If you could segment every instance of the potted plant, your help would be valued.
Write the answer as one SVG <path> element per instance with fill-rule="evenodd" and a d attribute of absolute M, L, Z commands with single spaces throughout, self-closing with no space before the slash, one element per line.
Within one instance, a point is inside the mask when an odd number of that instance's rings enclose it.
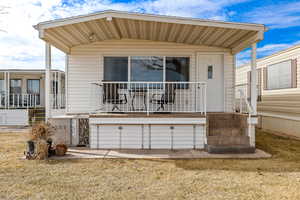
<path fill-rule="evenodd" d="M 64 156 L 66 153 L 68 148 L 67 145 L 63 144 L 57 144 L 55 148 L 55 154 L 58 156 Z"/>

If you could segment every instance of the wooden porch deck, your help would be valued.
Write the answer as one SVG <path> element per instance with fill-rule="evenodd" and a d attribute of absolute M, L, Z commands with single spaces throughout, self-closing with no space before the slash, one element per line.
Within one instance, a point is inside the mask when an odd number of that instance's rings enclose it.
<path fill-rule="evenodd" d="M 98 114 L 90 114 L 89 117 L 92 118 L 104 117 L 111 118 L 203 118 L 207 117 L 203 114 L 199 113 L 150 113 L 148 116 L 147 113 L 100 113 Z"/>

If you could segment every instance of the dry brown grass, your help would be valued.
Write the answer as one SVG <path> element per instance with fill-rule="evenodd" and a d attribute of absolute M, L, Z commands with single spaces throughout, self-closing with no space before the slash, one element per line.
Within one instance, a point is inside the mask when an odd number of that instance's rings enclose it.
<path fill-rule="evenodd" d="M 0 133 L 0 199 L 85 199 L 207 199 L 296 199 L 300 199 L 300 141 L 293 140 L 271 135 L 263 132 L 257 132 L 257 146 L 262 149 L 275 155 L 270 159 L 245 160 L 231 159 L 167 160 L 143 160 L 109 159 L 69 160 L 30 161 L 18 159 L 23 155 L 25 135 L 16 133 Z"/>

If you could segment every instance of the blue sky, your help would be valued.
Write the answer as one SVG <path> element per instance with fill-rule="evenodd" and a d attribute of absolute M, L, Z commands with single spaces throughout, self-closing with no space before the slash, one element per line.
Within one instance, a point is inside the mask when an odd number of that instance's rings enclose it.
<path fill-rule="evenodd" d="M 38 39 L 38 33 L 31 26 L 39 22 L 49 20 L 110 9 L 117 10 L 139 12 L 168 15 L 209 19 L 238 22 L 263 23 L 270 29 L 265 35 L 265 39 L 258 44 L 258 58 L 263 57 L 296 44 L 300 43 L 300 1 L 292 0 L 288 1 L 272 0 L 137 0 L 133 1 L 119 0 L 15 0 L 0 0 L 0 4 L 6 7 L 4 13 L 0 15 L 0 29 L 5 30 L 0 32 L 0 68 L 44 68 L 44 43 Z M 54 68 L 64 69 L 64 54 L 54 49 L 53 54 L 53 64 Z M 250 50 L 245 50 L 237 56 L 238 64 L 249 62 Z"/>

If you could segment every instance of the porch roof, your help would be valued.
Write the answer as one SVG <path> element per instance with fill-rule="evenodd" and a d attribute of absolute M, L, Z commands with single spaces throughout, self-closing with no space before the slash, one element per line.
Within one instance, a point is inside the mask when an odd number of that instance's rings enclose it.
<path fill-rule="evenodd" d="M 106 40 L 123 39 L 136 39 L 157 41 L 172 42 L 196 45 L 214 46 L 231 49 L 232 53 L 236 53 L 263 39 L 264 32 L 267 30 L 265 26 L 261 24 L 237 23 L 209 20 L 190 18 L 176 17 L 135 13 L 116 11 L 104 11 L 87 15 L 83 15 L 43 22 L 41 22 L 33 27 L 39 31 L 39 37 L 54 46 L 66 53 L 69 53 L 71 48 L 75 46 Z"/>

